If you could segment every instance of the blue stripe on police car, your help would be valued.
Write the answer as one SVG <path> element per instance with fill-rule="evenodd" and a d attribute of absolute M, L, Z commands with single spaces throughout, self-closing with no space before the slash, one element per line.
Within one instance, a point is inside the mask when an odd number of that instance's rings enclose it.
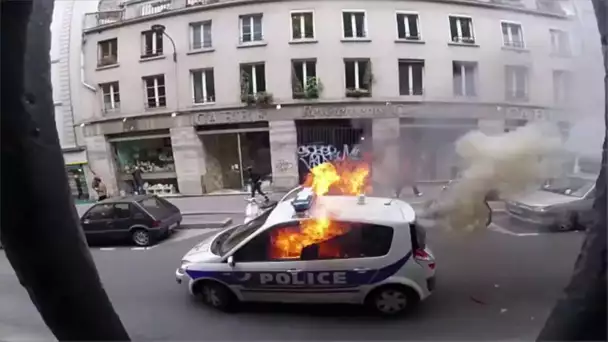
<path fill-rule="evenodd" d="M 392 264 L 377 270 L 371 270 L 362 272 L 349 270 L 323 271 L 305 271 L 293 273 L 285 272 L 229 272 L 186 270 L 186 273 L 194 280 L 202 278 L 213 279 L 223 282 L 229 285 L 238 285 L 248 288 L 271 288 L 275 289 L 286 288 L 312 288 L 317 289 L 350 288 L 366 284 L 371 284 L 380 282 L 388 278 L 397 272 L 400 268 L 404 266 L 411 256 L 411 252 L 408 252 L 403 258 Z"/>

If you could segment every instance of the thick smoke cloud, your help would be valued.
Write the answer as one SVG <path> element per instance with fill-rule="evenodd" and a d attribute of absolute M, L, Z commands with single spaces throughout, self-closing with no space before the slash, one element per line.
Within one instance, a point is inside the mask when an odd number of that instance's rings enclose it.
<path fill-rule="evenodd" d="M 444 191 L 434 206 L 421 215 L 437 218 L 443 226 L 451 229 L 469 231 L 485 227 L 487 220 L 488 211 L 484 202 L 489 194 L 496 194 L 502 199 L 508 199 L 536 186 L 544 180 L 558 176 L 562 171 L 562 163 L 564 154 L 562 136 L 557 125 L 547 124 L 532 124 L 521 127 L 511 132 L 496 136 L 490 136 L 478 131 L 472 131 L 460 138 L 455 145 L 456 154 L 463 160 L 464 169 L 459 178 Z"/>

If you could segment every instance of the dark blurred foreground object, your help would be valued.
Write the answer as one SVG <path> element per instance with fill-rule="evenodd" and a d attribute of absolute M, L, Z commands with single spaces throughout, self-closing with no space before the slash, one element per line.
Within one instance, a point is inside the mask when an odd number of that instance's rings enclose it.
<path fill-rule="evenodd" d="M 1 109 L 1 238 L 6 254 L 18 277 L 47 325 L 58 340 L 130 340 L 103 287 L 83 236 L 70 192 L 55 124 L 50 77 L 50 26 L 54 0 L 2 0 L 1 5 Z"/>
<path fill-rule="evenodd" d="M 596 183 L 596 197 L 593 207 L 595 216 L 594 224 L 587 229 L 586 237 L 580 253 L 576 262 L 574 271 L 570 282 L 565 290 L 565 296 L 559 300 L 549 317 L 539 336 L 537 341 L 607 341 L 607 283 L 606 279 L 607 257 L 607 184 L 606 180 L 607 146 L 607 138 L 605 137 L 602 156 L 602 167 Z M 598 23 L 601 39 L 604 61 L 605 72 L 608 73 L 608 0 L 592 0 Z M 605 119 L 608 124 L 608 78 L 605 73 L 605 90 L 606 94 Z"/>

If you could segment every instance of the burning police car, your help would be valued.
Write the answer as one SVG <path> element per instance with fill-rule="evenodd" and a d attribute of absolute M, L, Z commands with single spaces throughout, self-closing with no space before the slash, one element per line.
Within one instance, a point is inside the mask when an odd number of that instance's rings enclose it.
<path fill-rule="evenodd" d="M 406 312 L 431 294 L 435 286 L 435 262 L 433 254 L 426 245 L 425 231 L 416 225 L 414 209 L 403 201 L 384 198 L 357 196 L 317 196 L 305 187 L 291 200 L 283 201 L 264 211 L 256 218 L 245 224 L 229 228 L 200 243 L 185 255 L 176 273 L 177 283 L 187 285 L 191 294 L 201 298 L 208 305 L 226 311 L 232 310 L 239 301 L 299 303 L 346 303 L 363 304 L 380 314 L 391 316 Z"/>

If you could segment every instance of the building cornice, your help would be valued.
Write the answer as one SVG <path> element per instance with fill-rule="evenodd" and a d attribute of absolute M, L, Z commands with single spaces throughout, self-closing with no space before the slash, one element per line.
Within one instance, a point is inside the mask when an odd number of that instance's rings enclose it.
<path fill-rule="evenodd" d="M 220 0 L 219 2 L 180 8 L 149 15 L 125 19 L 111 23 L 101 25 L 91 28 L 82 30 L 84 34 L 99 33 L 111 29 L 149 21 L 157 21 L 160 19 L 192 13 L 207 11 L 216 9 L 246 5 L 250 5 L 254 3 L 269 3 L 283 1 L 302 1 L 300 0 Z M 568 20 L 572 17 L 564 14 L 551 13 L 523 7 L 513 6 L 489 2 L 483 2 L 479 0 L 434 0 L 433 2 L 438 3 L 453 4 L 465 6 L 470 6 L 486 8 L 521 13 L 537 16 L 549 17 L 559 19 Z M 124 7 L 134 4 L 148 1 L 150 0 L 132 0 L 124 3 Z"/>
<path fill-rule="evenodd" d="M 124 133 L 131 133 L 167 129 L 184 126 L 197 126 L 262 121 L 303 120 L 314 119 L 341 119 L 408 118 L 432 118 L 436 119 L 449 118 L 504 120 L 510 119 L 563 121 L 566 116 L 564 110 L 537 106 L 497 103 L 445 102 L 436 102 L 422 101 L 418 102 L 354 101 L 352 102 L 291 103 L 270 107 L 261 108 L 253 107 L 228 107 L 205 110 L 194 110 L 180 113 L 174 116 L 169 112 L 123 117 L 116 116 L 97 119 L 83 123 L 85 135 L 89 136 Z"/>

